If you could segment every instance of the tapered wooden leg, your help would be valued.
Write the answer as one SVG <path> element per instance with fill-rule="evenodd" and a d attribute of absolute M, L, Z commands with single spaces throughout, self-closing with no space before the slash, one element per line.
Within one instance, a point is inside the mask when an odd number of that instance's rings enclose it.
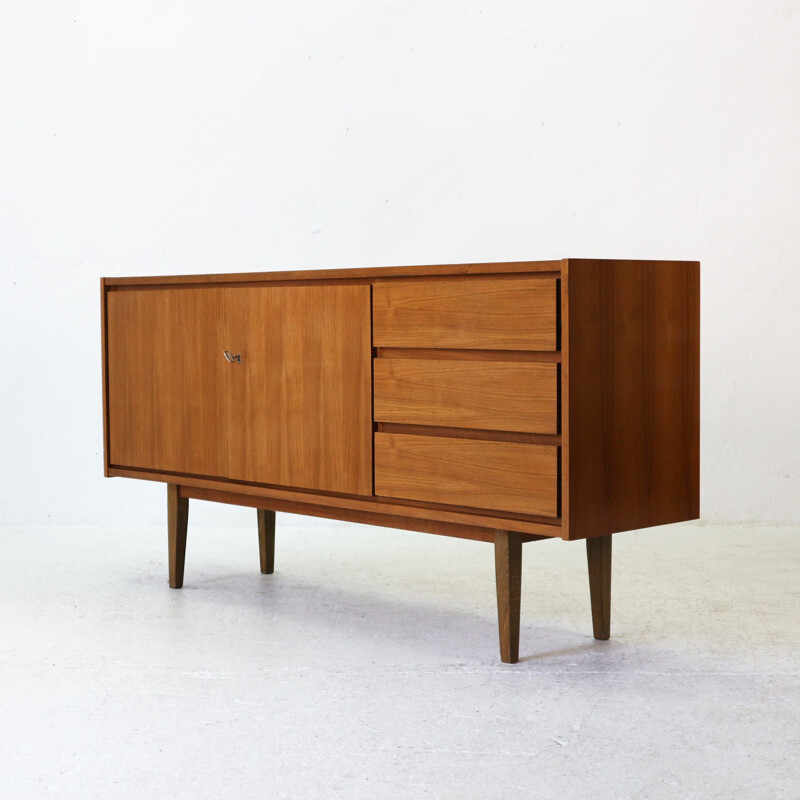
<path fill-rule="evenodd" d="M 594 637 L 599 640 L 607 640 L 610 635 L 611 572 L 612 560 L 612 535 L 586 539 L 591 603 Z"/>
<path fill-rule="evenodd" d="M 519 655 L 522 542 L 519 535 L 505 531 L 495 531 L 495 558 L 499 637 L 502 663 L 517 663 Z"/>
<path fill-rule="evenodd" d="M 171 588 L 181 588 L 183 584 L 188 518 L 189 500 L 179 496 L 179 486 L 172 484 L 168 484 L 168 540 L 169 562 L 169 584 Z"/>
<path fill-rule="evenodd" d="M 273 511 L 261 509 L 257 509 L 260 561 L 261 574 L 272 574 L 274 570 L 275 524 L 276 513 Z"/>

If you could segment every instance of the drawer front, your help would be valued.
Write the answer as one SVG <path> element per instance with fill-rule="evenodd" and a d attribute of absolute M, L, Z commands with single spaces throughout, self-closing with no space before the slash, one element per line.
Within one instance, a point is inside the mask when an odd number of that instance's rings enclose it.
<path fill-rule="evenodd" d="M 375 436 L 375 495 L 389 497 L 551 517 L 558 516 L 558 448 L 553 446 L 377 432 Z"/>
<path fill-rule="evenodd" d="M 557 364 L 547 363 L 378 358 L 374 360 L 374 421 L 501 431 L 550 434 L 557 434 Z"/>
<path fill-rule="evenodd" d="M 375 347 L 446 348 L 552 351 L 557 348 L 556 279 L 520 278 L 516 279 L 479 279 L 400 281 L 375 284 L 373 288 L 373 343 Z"/>

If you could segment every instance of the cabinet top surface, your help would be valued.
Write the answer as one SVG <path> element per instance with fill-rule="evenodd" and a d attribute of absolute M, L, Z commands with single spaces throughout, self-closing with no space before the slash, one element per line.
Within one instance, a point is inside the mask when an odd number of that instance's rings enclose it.
<path fill-rule="evenodd" d="M 387 278 L 464 275 L 555 272 L 560 271 L 566 262 L 584 261 L 584 259 L 557 259 L 553 260 L 501 262 L 379 267 L 232 273 L 220 273 L 162 276 L 108 277 L 102 279 L 105 286 L 163 285 L 171 284 L 221 284 L 313 280 L 317 281 L 368 280 Z M 642 263 L 663 264 L 672 262 L 660 261 L 638 262 Z"/>

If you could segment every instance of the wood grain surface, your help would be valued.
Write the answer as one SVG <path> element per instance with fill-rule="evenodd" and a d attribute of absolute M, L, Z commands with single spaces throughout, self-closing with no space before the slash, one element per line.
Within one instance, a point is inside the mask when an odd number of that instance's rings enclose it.
<path fill-rule="evenodd" d="M 433 426 L 385 422 L 376 422 L 375 430 L 390 433 L 404 433 L 408 434 L 442 436 L 452 438 L 485 439 L 487 440 L 517 442 L 559 446 L 562 442 L 559 434 L 533 434 L 473 428 L 460 428 L 449 426 Z"/>
<path fill-rule="evenodd" d="M 556 280 L 552 278 L 523 277 L 515 279 L 496 280 L 489 278 L 457 281 L 437 280 L 376 283 L 373 290 L 373 343 L 375 347 L 450 348 L 553 351 L 557 349 L 556 310 Z"/>
<path fill-rule="evenodd" d="M 472 349 L 424 348 L 384 348 L 380 347 L 375 349 L 375 355 L 380 358 L 405 358 L 443 360 L 507 361 L 506 362 L 524 361 L 557 363 L 561 361 L 561 353 L 557 351 L 490 350 Z"/>
<path fill-rule="evenodd" d="M 380 497 L 406 498 L 430 502 L 508 511 L 554 517 L 558 515 L 557 447 L 528 444 L 384 433 L 377 432 L 375 436 L 375 494 Z"/>
<path fill-rule="evenodd" d="M 499 639 L 501 656 L 501 661 L 505 663 L 518 663 L 519 657 L 522 560 L 522 545 L 519 535 L 498 529 L 495 535 L 495 565 Z"/>
<path fill-rule="evenodd" d="M 378 421 L 424 425 L 549 434 L 558 433 L 557 394 L 558 366 L 554 364 L 379 358 L 374 361 L 374 419 Z"/>
<path fill-rule="evenodd" d="M 226 348 L 241 354 L 242 362 L 230 365 L 227 406 L 230 416 L 227 475 L 231 479 L 359 495 L 372 495 L 370 289 L 366 286 L 299 286 L 226 288 Z"/>
<path fill-rule="evenodd" d="M 189 499 L 180 494 L 180 487 L 175 484 L 167 485 L 168 546 L 169 584 L 171 588 L 183 588 L 189 510 Z"/>
<path fill-rule="evenodd" d="M 563 368 L 564 517 L 568 538 L 582 538 L 698 518 L 699 512 L 699 308 L 700 271 L 698 262 L 572 261 L 565 262 L 562 280 Z"/>
<path fill-rule="evenodd" d="M 101 359 L 102 381 L 102 410 L 103 442 L 103 460 L 104 476 L 109 478 L 109 420 L 108 397 L 108 371 L 107 367 L 108 351 L 107 299 L 107 290 L 104 277 L 100 279 L 101 318 Z"/>
<path fill-rule="evenodd" d="M 486 542 L 495 542 L 494 531 L 486 528 L 448 521 L 440 518 L 413 517 L 402 514 L 392 514 L 381 511 L 327 506 L 280 499 L 271 499 L 270 503 L 276 511 L 348 521 L 369 525 L 374 525 L 429 533 Z M 258 508 L 263 505 L 264 498 L 240 492 L 220 491 L 181 485 L 181 496 L 184 497 Z M 518 534 L 522 542 L 537 541 L 551 537 L 526 534 Z"/>
<path fill-rule="evenodd" d="M 178 289 L 170 291 L 145 289 L 107 294 L 108 455 L 110 464 L 175 472 L 185 472 L 224 476 L 227 454 L 226 367 L 221 350 L 224 303 L 223 291 L 211 289 Z"/>
<path fill-rule="evenodd" d="M 103 279 L 109 287 L 153 285 L 179 285 L 253 283 L 288 281 L 295 283 L 330 280 L 378 280 L 395 277 L 462 276 L 481 274 L 495 274 L 532 273 L 558 271 L 560 267 L 560 260 L 542 261 L 492 262 L 481 263 L 343 268 L 316 270 L 304 270 L 300 269 L 264 272 L 153 276 L 116 277 Z"/>
<path fill-rule="evenodd" d="M 385 498 L 342 495 L 235 482 L 225 479 L 153 472 L 115 467 L 110 467 L 109 476 L 142 479 L 167 483 L 179 480 L 182 488 L 189 487 L 193 489 L 246 495 L 261 498 L 261 505 L 256 507 L 282 509 L 275 503 L 282 502 L 324 506 L 344 512 L 351 510 L 360 512 L 413 517 L 421 520 L 433 518 L 450 523 L 483 528 L 497 529 L 501 525 L 509 530 L 552 538 L 563 538 L 560 518 L 518 514 L 510 512 L 490 512 L 454 505 L 443 505 L 401 498 Z"/>
<path fill-rule="evenodd" d="M 274 510 L 270 510 L 259 508 L 257 510 L 257 520 L 259 544 L 260 566 L 260 570 L 262 574 L 274 574 L 275 537 L 276 515 Z"/>
<path fill-rule="evenodd" d="M 256 494 L 303 498 L 303 492 L 320 492 L 310 502 L 323 503 L 329 492 L 341 508 L 386 513 L 409 505 L 408 516 L 430 516 L 452 524 L 503 525 L 579 539 L 697 517 L 699 510 L 699 265 L 695 262 L 570 260 L 386 270 L 264 274 L 270 283 L 253 285 L 258 276 L 172 276 L 151 290 L 144 280 L 103 279 L 107 474 L 210 485 L 252 485 Z M 371 497 L 369 424 L 356 429 L 355 418 L 370 420 L 369 355 L 348 374 L 347 385 L 356 385 L 355 397 L 310 399 L 308 373 L 330 383 L 320 360 L 352 364 L 341 342 L 328 350 L 319 343 L 327 334 L 311 333 L 309 343 L 280 323 L 297 363 L 300 351 L 310 356 L 287 395 L 303 410 L 278 421 L 275 412 L 282 402 L 270 380 L 241 371 L 255 353 L 265 375 L 281 355 L 249 334 L 277 315 L 268 303 L 249 311 L 234 302 L 228 314 L 228 292 L 304 291 L 369 292 L 373 282 L 379 326 L 381 299 L 411 296 L 412 316 L 398 306 L 402 341 L 377 347 L 376 415 L 379 431 L 374 440 L 380 455 L 382 435 L 473 442 L 472 435 L 498 438 L 477 445 L 541 446 L 562 454 L 561 508 L 497 500 L 497 488 L 479 488 L 492 507 L 475 503 L 482 459 L 466 467 L 468 489 L 449 476 L 448 465 L 461 462 L 450 447 L 391 478 L 405 496 Z M 561 435 L 502 430 L 532 411 L 479 398 L 489 384 L 440 374 L 439 361 L 472 365 L 552 366 L 561 359 Z M 560 296 L 560 351 L 527 342 L 498 342 L 490 320 L 514 318 L 514 297 L 493 306 L 483 294 L 501 298 L 518 286 L 553 287 L 553 302 Z M 312 465 L 326 447 L 337 453 L 349 447 L 359 456 L 330 480 Z M 351 318 L 333 337 L 368 343 L 369 314 L 352 315 L 346 302 L 334 314 Z M 336 413 L 346 416 L 345 402 L 354 402 L 353 429 L 338 424 L 331 444 L 319 409 L 330 400 Z M 275 428 L 294 431 L 282 441 L 299 441 L 299 459 L 286 457 Z M 227 364 L 220 354 L 225 346 L 236 352 L 252 347 L 246 362 Z M 291 323 L 317 317 L 313 304 L 296 306 Z M 442 393 L 426 410 L 423 385 Z M 402 463 L 421 457 L 405 450 L 390 457 Z M 492 413 L 513 418 L 487 423 L 475 419 Z M 425 421 L 380 421 L 397 413 Z M 552 272 L 561 266 L 561 290 L 556 294 Z M 438 365 L 435 374 L 406 361 Z M 490 458 L 484 481 L 500 468 Z M 487 393 L 502 385 L 513 392 L 513 382 L 498 380 Z M 417 297 L 423 298 L 424 309 L 413 309 Z M 361 283 L 341 286 L 349 275 Z M 242 477 L 231 478 L 230 463 Z M 464 314 L 460 331 L 456 308 Z M 417 466 L 425 479 L 413 478 Z M 553 304 L 552 335 L 557 321 Z"/>
<path fill-rule="evenodd" d="M 361 495 L 372 494 L 370 291 L 368 286 L 311 286 L 285 287 L 142 289 L 107 293 L 109 458 L 112 466 L 217 477 Z M 227 362 L 222 351 L 241 357 L 239 361 Z"/>
<path fill-rule="evenodd" d="M 612 541 L 613 535 L 608 535 L 590 538 L 586 539 L 588 569 L 594 638 L 600 640 L 607 640 L 610 636 L 611 594 L 612 556 Z"/>

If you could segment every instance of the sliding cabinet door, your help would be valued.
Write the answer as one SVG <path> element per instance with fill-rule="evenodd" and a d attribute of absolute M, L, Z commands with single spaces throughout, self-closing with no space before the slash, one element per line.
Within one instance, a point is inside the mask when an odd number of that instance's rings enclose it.
<path fill-rule="evenodd" d="M 242 359 L 229 365 L 227 477 L 236 480 L 331 492 L 367 495 L 372 494 L 372 455 L 370 289 L 367 285 L 345 286 L 327 285 L 323 286 L 234 287 L 225 289 L 225 348 Z"/>
<path fill-rule="evenodd" d="M 223 290 L 212 288 L 146 288 L 108 291 L 107 299 L 108 461 L 112 466 L 223 477 L 226 471 L 227 420 L 225 410 L 227 367 L 221 345 L 224 319 Z"/>

